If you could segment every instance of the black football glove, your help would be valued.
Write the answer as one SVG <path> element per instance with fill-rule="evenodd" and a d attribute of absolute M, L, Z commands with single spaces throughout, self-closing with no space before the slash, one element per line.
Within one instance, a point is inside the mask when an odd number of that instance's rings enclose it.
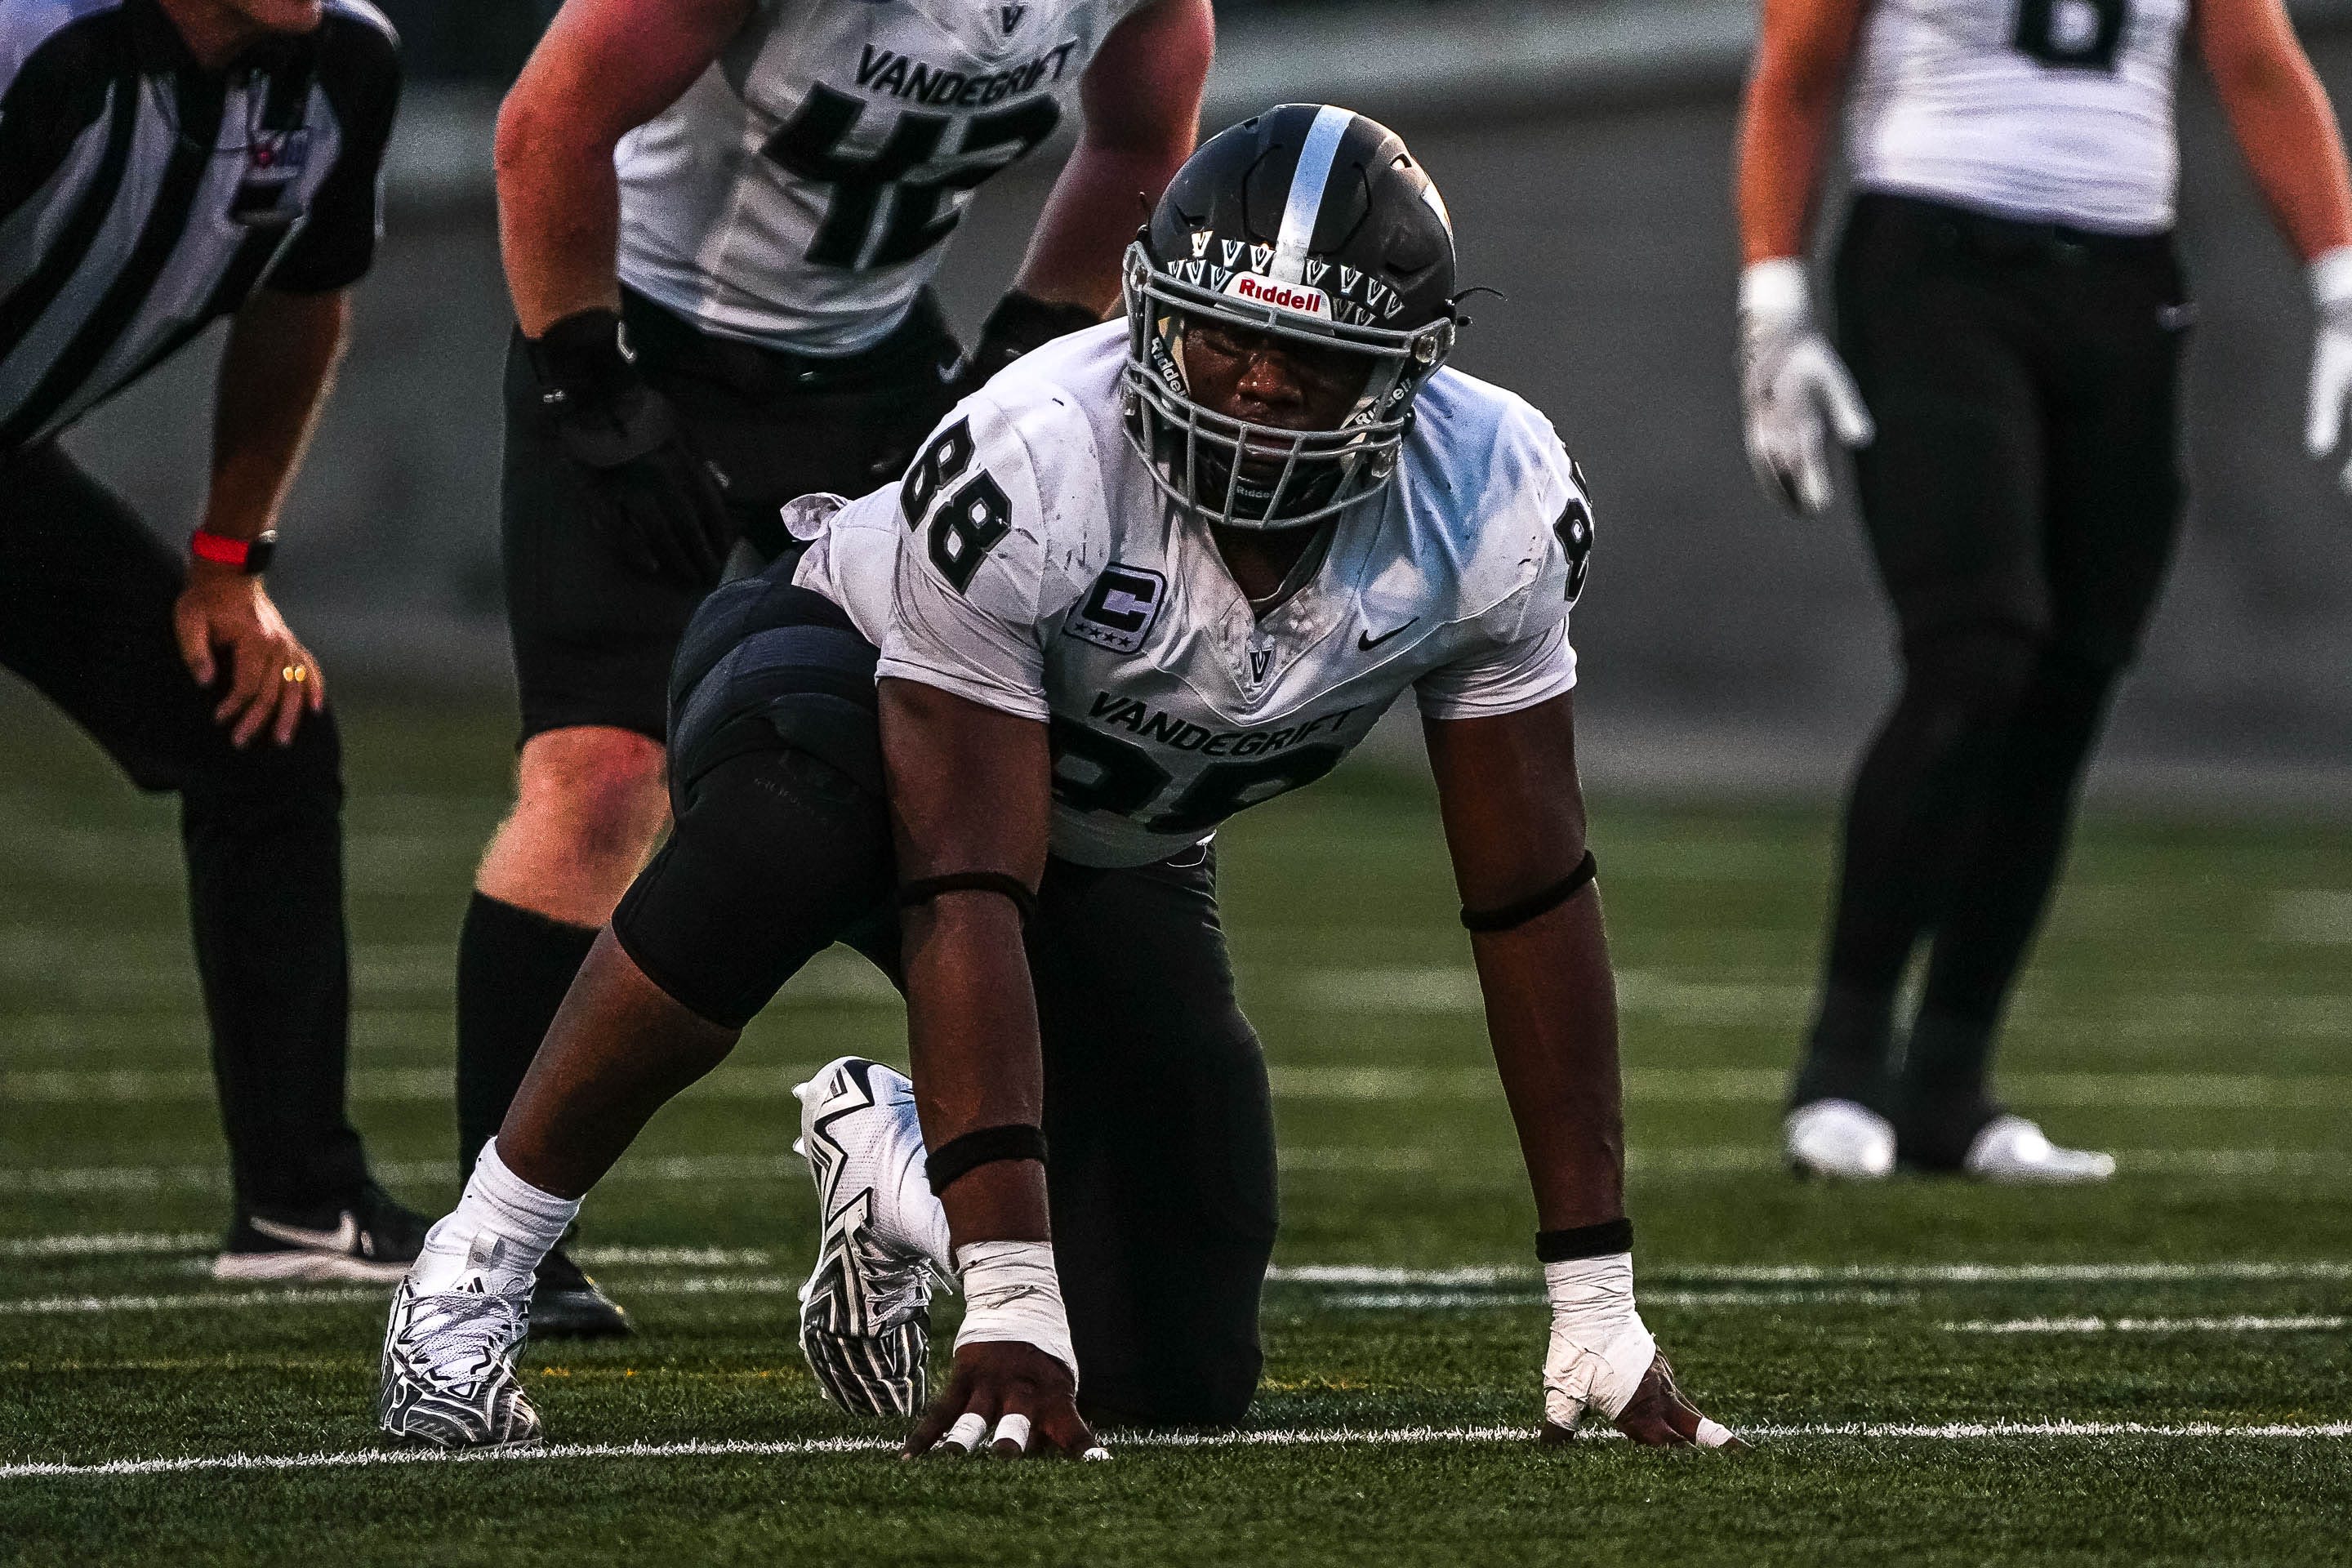
<path fill-rule="evenodd" d="M 644 381 L 623 349 L 617 313 L 599 308 L 567 315 L 526 345 L 558 443 L 580 470 L 591 523 L 629 569 L 688 588 L 707 589 L 717 583 L 737 531 L 723 502 L 723 477 L 693 449 L 667 399 Z"/>
<path fill-rule="evenodd" d="M 970 395 L 1018 359 L 1057 337 L 1100 324 L 1102 318 L 1089 307 L 1068 302 L 1042 300 L 1015 289 L 1005 293 L 983 323 L 979 342 L 965 364 L 955 387 L 958 397 Z"/>

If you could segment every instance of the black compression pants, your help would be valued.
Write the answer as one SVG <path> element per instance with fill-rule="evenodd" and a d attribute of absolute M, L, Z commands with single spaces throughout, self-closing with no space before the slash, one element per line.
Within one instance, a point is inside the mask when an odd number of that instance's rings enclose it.
<path fill-rule="evenodd" d="M 1206 848 L 1140 869 L 1105 870 L 1050 860 L 1027 941 L 1043 1036 L 1051 1206 L 1057 1264 L 1083 1373 L 1081 1400 L 1091 1420 L 1124 1423 L 1230 1424 L 1247 1410 L 1262 1366 L 1256 1312 L 1275 1232 L 1274 1134 L 1266 1075 L 1256 1037 L 1239 1010 L 1216 905 L 1213 859 Z M 896 879 L 874 721 L 873 650 L 823 597 L 785 585 L 782 571 L 720 589 L 698 617 L 682 650 L 671 763 L 676 829 L 615 912 L 614 934 L 646 973 L 683 1005 L 722 1025 L 740 1026 L 817 951 L 846 941 L 898 980 Z"/>
<path fill-rule="evenodd" d="M 339 742 L 332 711 L 305 715 L 290 745 L 280 749 L 263 736 L 240 752 L 211 716 L 220 694 L 197 688 L 177 653 L 172 614 L 185 576 L 179 556 L 161 544 L 131 510 L 51 445 L 0 459 L 0 664 L 24 678 L 83 728 L 142 790 L 179 795 L 196 962 L 211 1028 L 213 1060 L 237 1205 L 289 1215 L 347 1207 L 367 1181 L 361 1142 L 344 1114 L 349 997 L 342 879 Z"/>
<path fill-rule="evenodd" d="M 1860 498 L 1874 558 L 1899 622 L 1905 679 L 1900 699 L 1862 762 L 1851 793 L 1821 1016 L 1794 1092 L 1798 1101 L 1835 1094 L 1890 1107 L 1915 1163 L 1951 1165 L 1994 1110 L 1984 1085 L 1993 1032 L 2045 906 L 2067 841 L 2077 789 L 2117 677 L 2132 658 L 2177 539 L 2182 496 L 2176 451 L 2178 361 L 2188 310 L 2168 237 L 2121 238 L 2018 223 L 1912 199 L 1867 194 L 1855 202 L 1836 266 L 1841 347 L 1879 427 L 1876 442 L 1856 454 Z M 1929 951 L 1920 1012 L 1900 1068 L 1890 1072 L 1895 998 L 1906 968 L 1923 940 Z"/>

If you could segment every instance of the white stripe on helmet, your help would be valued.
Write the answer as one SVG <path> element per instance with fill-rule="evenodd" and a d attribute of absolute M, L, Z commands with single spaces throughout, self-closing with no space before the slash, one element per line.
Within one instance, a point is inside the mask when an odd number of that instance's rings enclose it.
<path fill-rule="evenodd" d="M 1327 105 L 1319 109 L 1301 147 L 1289 191 L 1268 276 L 1293 284 L 1304 283 L 1304 267 L 1315 226 L 1341 141 L 1357 116 L 1349 110 Z"/>

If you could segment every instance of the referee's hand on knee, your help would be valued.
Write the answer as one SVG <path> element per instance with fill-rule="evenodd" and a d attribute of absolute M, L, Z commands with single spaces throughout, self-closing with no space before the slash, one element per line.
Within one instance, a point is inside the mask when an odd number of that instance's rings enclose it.
<path fill-rule="evenodd" d="M 183 659 L 198 686 L 209 691 L 224 686 L 213 718 L 219 723 L 232 726 L 231 743 L 242 749 L 267 728 L 278 746 L 290 743 L 304 711 L 318 712 L 324 705 L 323 679 L 316 660 L 293 634 L 257 577 L 198 561 L 174 607 L 174 632 Z"/>

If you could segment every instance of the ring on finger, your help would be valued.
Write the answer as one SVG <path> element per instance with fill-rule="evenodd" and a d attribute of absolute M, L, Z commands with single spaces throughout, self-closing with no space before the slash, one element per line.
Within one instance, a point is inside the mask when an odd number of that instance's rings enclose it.
<path fill-rule="evenodd" d="M 298 663 L 286 665 L 281 670 L 281 678 L 283 681 L 294 684 L 300 684 L 306 682 L 310 674 L 307 666 Z"/>
<path fill-rule="evenodd" d="M 1008 1413 L 998 1421 L 992 1440 L 992 1446 L 1010 1443 L 1017 1452 L 1026 1452 L 1032 1433 L 1032 1423 L 1027 1415 L 1017 1413 Z"/>
<path fill-rule="evenodd" d="M 987 1420 L 976 1412 L 966 1412 L 956 1420 L 942 1439 L 943 1444 L 962 1453 L 969 1454 L 978 1447 L 988 1429 Z"/>

